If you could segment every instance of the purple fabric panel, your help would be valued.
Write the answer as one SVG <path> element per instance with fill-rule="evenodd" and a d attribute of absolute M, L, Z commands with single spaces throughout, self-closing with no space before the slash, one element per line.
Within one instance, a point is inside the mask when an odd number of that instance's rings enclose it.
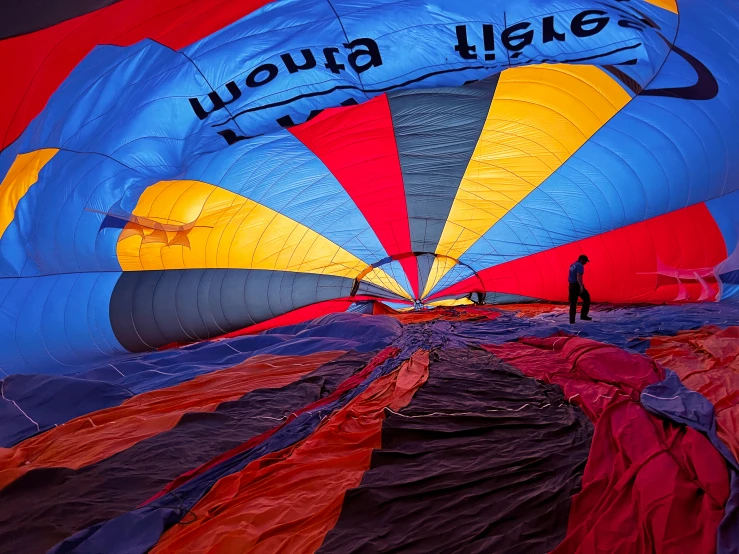
<path fill-rule="evenodd" d="M 348 353 L 295 382 L 279 389 L 263 389 L 250 392 L 239 400 L 221 404 L 214 412 L 187 414 L 174 429 L 151 438 L 96 464 L 76 471 L 65 468 L 38 469 L 28 473 L 0 492 L 0 544 L 10 552 L 43 552 L 79 530 L 108 520 L 134 509 L 178 476 L 196 467 L 279 424 L 291 413 L 330 394 L 342 382 L 364 366 L 373 354 Z"/>
<path fill-rule="evenodd" d="M 546 385 L 529 378 L 486 352 L 469 349 L 450 349 L 439 352 L 430 365 L 429 381 L 416 393 L 410 405 L 398 413 L 389 413 L 383 425 L 382 448 L 373 453 L 371 466 L 359 487 L 347 493 L 339 520 L 320 548 L 320 553 L 391 552 L 549 552 L 565 537 L 571 497 L 578 492 L 594 429 L 588 418 L 578 409 L 566 403 L 559 387 Z"/>

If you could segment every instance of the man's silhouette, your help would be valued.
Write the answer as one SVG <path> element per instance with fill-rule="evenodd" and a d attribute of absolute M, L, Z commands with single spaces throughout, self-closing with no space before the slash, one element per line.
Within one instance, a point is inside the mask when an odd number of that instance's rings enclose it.
<path fill-rule="evenodd" d="M 583 280 L 584 266 L 590 261 L 586 255 L 580 255 L 577 261 L 570 266 L 568 278 L 570 310 L 569 315 L 570 323 L 574 325 L 576 314 L 578 297 L 582 298 L 583 302 L 581 313 L 581 320 L 593 320 L 588 315 L 590 307 L 590 297 L 589 293 L 585 288 Z"/>

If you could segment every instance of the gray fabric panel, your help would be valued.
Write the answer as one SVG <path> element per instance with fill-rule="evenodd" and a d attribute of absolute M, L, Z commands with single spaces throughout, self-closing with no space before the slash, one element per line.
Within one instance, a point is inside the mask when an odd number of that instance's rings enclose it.
<path fill-rule="evenodd" d="M 4 2 L 2 8 L 2 17 L 0 17 L 0 39 L 31 33 L 62 22 L 106 7 L 119 1 L 118 0 L 12 0 L 8 2 Z"/>
<path fill-rule="evenodd" d="M 132 344 L 139 344 L 141 340 L 137 333 L 134 325 L 133 308 L 133 300 L 135 287 L 135 283 L 128 279 L 124 279 L 125 272 L 117 282 L 111 295 L 109 306 L 109 315 L 112 328 L 116 337 L 121 345 Z"/>
<path fill-rule="evenodd" d="M 356 294 L 359 295 L 366 295 L 377 296 L 386 299 L 406 300 L 405 298 L 383 288 L 368 282 L 362 281 Z"/>
<path fill-rule="evenodd" d="M 222 306 L 227 327 L 231 329 L 248 326 L 255 323 L 255 314 L 251 313 L 245 313 L 244 306 L 244 299 L 248 298 L 247 293 L 247 284 L 249 276 L 245 279 L 241 271 L 224 271 L 224 277 L 221 289 L 224 301 Z"/>
<path fill-rule="evenodd" d="M 255 299 L 255 302 L 250 302 L 249 311 L 248 311 L 250 319 L 255 322 L 265 321 L 270 318 L 272 313 L 285 313 L 280 308 L 280 293 L 278 285 L 283 276 L 283 273 L 271 275 L 269 272 L 259 271 L 251 271 L 246 275 L 245 294 L 244 299 L 240 301 L 242 310 L 245 310 L 245 299 Z"/>
<path fill-rule="evenodd" d="M 418 269 L 419 294 L 422 294 L 428 280 L 431 268 L 435 259 L 435 256 L 429 254 L 417 256 L 416 258 Z"/>
<path fill-rule="evenodd" d="M 211 305 L 213 308 L 213 314 L 215 321 L 219 328 L 224 329 L 229 328 L 229 321 L 225 314 L 225 306 L 226 302 L 219 302 L 216 297 L 228 299 L 224 290 L 225 278 L 227 274 L 226 272 L 219 272 L 214 275 L 213 284 L 211 288 Z"/>
<path fill-rule="evenodd" d="M 172 327 L 171 322 L 177 322 L 178 335 L 185 332 L 179 323 L 179 319 L 177 315 L 177 292 L 181 274 L 176 274 L 171 277 L 165 273 L 160 278 L 159 286 L 155 288 L 152 300 L 153 306 L 153 316 L 159 330 L 163 332 L 164 337 L 163 340 L 169 339 L 168 342 L 176 342 L 176 336 L 168 332 Z"/>
<path fill-rule="evenodd" d="M 497 82 L 497 76 L 463 87 L 408 90 L 389 93 L 388 97 L 405 188 L 412 247 L 414 252 L 434 252 L 439 240 L 459 185 L 483 128 Z"/>
<path fill-rule="evenodd" d="M 133 352 L 147 351 L 173 342 L 186 342 L 210 338 L 279 316 L 290 311 L 315 303 L 349 295 L 353 284 L 351 279 L 324 275 L 257 270 L 215 269 L 157 271 L 124 272 L 115 286 L 111 299 L 110 312 L 111 323 L 116 337 L 125 348 Z"/>
<path fill-rule="evenodd" d="M 176 290 L 175 296 L 177 301 L 175 311 L 178 322 L 187 337 L 191 340 L 207 335 L 207 326 L 200 313 L 197 298 L 197 292 L 202 275 L 202 270 L 196 270 L 190 271 L 185 270 L 174 272 L 166 271 L 163 273 L 172 273 L 171 278 L 175 278 L 175 274 L 179 274 L 179 284 L 172 283 Z"/>
<path fill-rule="evenodd" d="M 227 332 L 227 321 L 223 312 L 222 291 L 222 287 L 225 271 L 215 272 L 206 272 L 203 280 L 200 285 L 201 289 L 200 294 L 207 299 L 207 312 L 208 316 L 207 325 L 211 333 L 214 330 L 216 336 Z"/>
<path fill-rule="evenodd" d="M 353 284 L 353 279 L 342 279 L 341 290 L 339 294 L 336 294 L 337 285 L 335 281 L 336 277 L 324 275 L 319 275 L 316 284 L 316 292 L 315 292 L 317 301 L 324 301 L 339 297 L 348 296 L 350 295 Z M 298 300 L 294 291 L 293 296 L 294 301 Z"/>
<path fill-rule="evenodd" d="M 144 344 L 151 346 L 165 344 L 162 334 L 158 326 L 154 315 L 153 300 L 156 288 L 161 278 L 161 272 L 155 272 L 158 274 L 152 274 L 134 284 L 134 288 L 131 307 L 127 311 L 132 315 L 132 322 L 136 332 Z"/>
<path fill-rule="evenodd" d="M 209 271 L 203 271 L 198 282 L 196 295 L 191 298 L 197 298 L 197 308 L 205 327 L 205 332 L 197 336 L 201 339 L 211 338 L 220 334 L 213 317 L 210 294 L 210 289 L 213 276 L 213 272 Z"/>

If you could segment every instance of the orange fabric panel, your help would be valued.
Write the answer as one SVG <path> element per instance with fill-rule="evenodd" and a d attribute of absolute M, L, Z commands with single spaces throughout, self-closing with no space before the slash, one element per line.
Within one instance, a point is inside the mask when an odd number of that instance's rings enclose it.
<path fill-rule="evenodd" d="M 372 451 L 381 446 L 381 433 L 385 407 L 396 411 L 409 404 L 417 389 L 428 379 L 428 352 L 419 351 L 392 373 L 378 379 L 347 405 L 326 420 L 310 437 L 288 448 L 252 462 L 244 470 L 221 479 L 192 510 L 193 523 L 172 527 L 150 552 L 154 554 L 181 552 L 195 553 L 234 552 L 264 553 L 287 552 L 294 554 L 315 552 L 338 520 L 346 491 L 360 484 L 363 474 L 369 467 Z"/>
<path fill-rule="evenodd" d="M 379 315 L 398 314 L 399 312 L 383 303 L 384 302 L 375 301 L 373 304 L 373 315 Z"/>
<path fill-rule="evenodd" d="M 384 314 L 396 319 L 403 324 L 407 324 L 424 323 L 430 321 L 441 319 L 447 321 L 461 321 L 481 319 L 496 319 L 501 313 L 496 309 L 489 306 L 453 306 L 451 307 L 439 307 L 428 310 L 405 312 L 388 313 Z"/>
<path fill-rule="evenodd" d="M 700 393 L 713 404 L 716 417 L 718 436 L 728 447 L 739 461 L 739 326 L 729 327 L 723 330 L 715 326 L 707 326 L 695 331 L 685 331 L 671 337 L 652 337 L 647 354 L 660 364 L 677 373 L 681 380 L 687 387 Z"/>
<path fill-rule="evenodd" d="M 65 467 L 76 469 L 98 462 L 126 449 L 139 442 L 173 428 L 184 414 L 191 412 L 209 412 L 215 410 L 221 403 L 237 399 L 255 389 L 283 387 L 342 355 L 343 351 L 331 351 L 302 356 L 257 355 L 231 368 L 199 376 L 192 380 L 172 387 L 144 393 L 129 399 L 119 406 L 82 416 L 23 442 L 13 448 L 0 450 L 0 490 L 29 470 L 44 467 Z"/>
<path fill-rule="evenodd" d="M 520 318 L 525 317 L 533 317 L 538 315 L 552 313 L 558 311 L 565 312 L 568 308 L 559 304 L 541 303 L 533 303 L 529 304 L 520 304 L 496 305 L 497 309 L 505 311 L 512 311 L 517 312 L 516 316 Z"/>
<path fill-rule="evenodd" d="M 647 2 L 654 5 L 677 14 L 678 12 L 677 4 L 677 0 L 644 0 Z"/>

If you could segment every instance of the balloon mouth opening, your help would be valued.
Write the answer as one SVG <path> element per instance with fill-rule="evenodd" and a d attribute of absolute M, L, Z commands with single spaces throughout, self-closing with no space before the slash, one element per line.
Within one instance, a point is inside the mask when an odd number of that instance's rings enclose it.
<path fill-rule="evenodd" d="M 384 258 L 367 266 L 355 277 L 350 296 L 354 297 L 358 293 L 360 285 L 365 277 L 375 269 L 386 268 L 390 267 L 393 262 L 400 262 L 405 273 L 408 265 L 403 266 L 402 262 L 411 259 L 415 259 L 418 270 L 418 293 L 404 288 L 405 293 L 414 306 L 423 307 L 440 291 L 456 283 L 457 281 L 474 277 L 478 282 L 478 286 L 467 294 L 475 304 L 485 304 L 485 286 L 477 271 L 467 264 L 453 257 L 434 252 L 413 251 L 397 254 Z M 442 279 L 457 265 L 465 269 L 464 276 L 455 280 L 448 280 L 442 286 Z M 406 272 L 405 278 L 409 277 Z"/>

